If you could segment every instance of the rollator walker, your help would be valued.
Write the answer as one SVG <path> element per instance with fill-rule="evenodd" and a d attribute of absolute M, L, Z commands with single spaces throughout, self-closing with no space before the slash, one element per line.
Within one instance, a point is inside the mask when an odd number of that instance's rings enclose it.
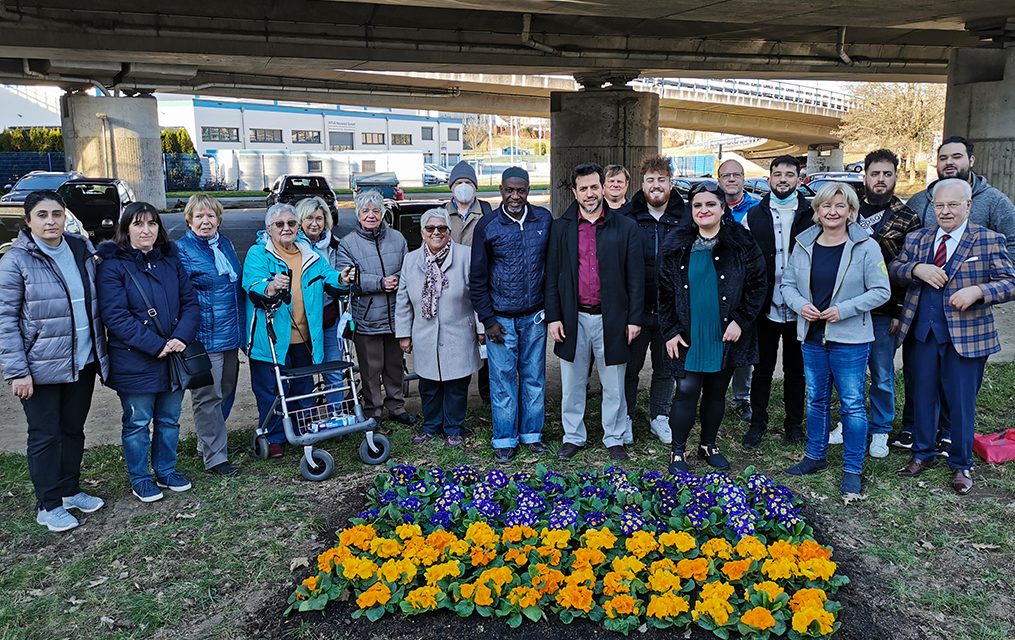
<path fill-rule="evenodd" d="M 305 478 L 312 481 L 324 481 L 334 472 L 334 458 L 328 451 L 313 448 L 319 442 L 363 432 L 364 437 L 359 449 L 359 457 L 365 464 L 376 465 L 384 463 L 390 457 L 391 449 L 389 441 L 383 434 L 375 432 L 379 423 L 373 418 L 366 418 L 361 407 L 355 375 L 359 368 L 352 362 L 345 360 L 300 367 L 284 368 L 279 364 L 276 351 L 277 339 L 272 318 L 284 302 L 281 297 L 270 298 L 256 294 L 250 294 L 256 308 L 263 311 L 265 320 L 277 390 L 277 395 L 268 415 L 254 432 L 252 446 L 254 456 L 263 459 L 268 457 L 267 426 L 276 415 L 281 415 L 286 440 L 291 445 L 304 447 L 299 469 Z M 343 371 L 342 381 L 336 386 L 330 387 L 325 382 L 306 395 L 286 396 L 284 383 L 294 379 L 309 378 L 332 371 Z M 339 308 L 339 325 L 327 330 L 338 330 L 351 320 L 340 298 L 335 298 Z M 351 359 L 352 349 L 351 341 L 343 336 L 343 350 Z M 313 400 L 313 406 L 300 408 L 302 401 Z"/>

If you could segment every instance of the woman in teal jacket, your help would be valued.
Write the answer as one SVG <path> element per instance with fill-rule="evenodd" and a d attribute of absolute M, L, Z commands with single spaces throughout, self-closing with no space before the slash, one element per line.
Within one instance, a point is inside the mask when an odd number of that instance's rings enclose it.
<path fill-rule="evenodd" d="M 266 229 L 246 254 L 243 269 L 243 289 L 251 296 L 263 298 L 279 298 L 283 301 L 274 314 L 274 330 L 277 341 L 274 347 L 277 360 L 283 367 L 298 367 L 321 363 L 324 359 L 323 310 L 325 284 L 344 291 L 353 277 L 353 267 L 348 267 L 339 273 L 304 240 L 297 238 L 299 230 L 296 210 L 289 204 L 276 204 L 269 208 L 265 217 Z M 247 343 L 250 364 L 251 384 L 257 403 L 262 424 L 271 410 L 276 394 L 276 386 L 272 362 L 271 343 L 266 329 L 265 311 L 248 298 L 246 305 Z M 284 453 L 285 436 L 280 415 L 272 418 L 267 436 L 269 457 L 280 458 Z M 308 377 L 285 382 L 286 394 L 294 396 L 308 394 L 312 389 L 312 380 Z"/>

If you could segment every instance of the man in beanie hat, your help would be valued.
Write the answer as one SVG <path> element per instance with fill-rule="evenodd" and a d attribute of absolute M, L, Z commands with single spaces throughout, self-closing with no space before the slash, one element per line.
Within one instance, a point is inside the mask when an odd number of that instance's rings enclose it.
<path fill-rule="evenodd" d="M 477 187 L 477 178 L 474 168 L 463 159 L 453 167 L 449 176 L 449 186 L 453 197 L 445 206 L 449 215 L 452 241 L 472 247 L 475 228 L 481 218 L 492 211 L 492 207 L 487 202 L 476 199 Z"/>
<path fill-rule="evenodd" d="M 492 444 L 497 462 L 506 463 L 513 458 L 520 442 L 539 455 L 547 450 L 540 440 L 545 414 L 545 372 L 546 326 L 543 317 L 546 250 L 552 217 L 548 209 L 528 204 L 529 178 L 527 171 L 518 167 L 510 167 L 503 172 L 500 188 L 502 205 L 476 223 L 473 239 L 470 276 L 470 294 L 474 309 L 486 329 L 492 408 Z"/>
<path fill-rule="evenodd" d="M 445 204 L 449 219 L 452 242 L 472 246 L 474 232 L 480 220 L 492 212 L 491 204 L 476 198 L 477 186 L 477 176 L 472 166 L 462 159 L 453 167 L 449 176 L 449 185 L 453 198 Z M 477 375 L 478 390 L 484 406 L 490 406 L 489 366 L 485 356 L 482 365 Z"/>

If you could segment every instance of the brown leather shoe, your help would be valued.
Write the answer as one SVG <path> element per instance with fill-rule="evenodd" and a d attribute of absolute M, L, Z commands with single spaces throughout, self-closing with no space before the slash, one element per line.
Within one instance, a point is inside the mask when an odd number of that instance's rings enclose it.
<path fill-rule="evenodd" d="M 951 481 L 951 487 L 958 495 L 967 495 L 973 488 L 973 483 L 970 472 L 969 470 L 959 470 L 955 471 Z"/>
<path fill-rule="evenodd" d="M 916 477 L 928 469 L 932 468 L 935 463 L 935 459 L 927 460 L 923 460 L 913 457 L 907 463 L 903 468 L 897 471 L 898 475 L 913 477 Z"/>
<path fill-rule="evenodd" d="M 557 459 L 562 461 L 570 459 L 580 451 L 582 447 L 579 446 L 572 443 L 564 443 L 558 452 Z"/>

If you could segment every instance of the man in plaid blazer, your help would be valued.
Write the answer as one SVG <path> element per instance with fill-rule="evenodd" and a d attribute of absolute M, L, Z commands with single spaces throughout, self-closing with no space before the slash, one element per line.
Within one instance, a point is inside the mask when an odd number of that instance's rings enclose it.
<path fill-rule="evenodd" d="M 951 419 L 951 444 L 948 461 L 953 473 L 951 487 L 962 496 L 972 489 L 971 469 L 976 397 L 979 390 L 987 357 L 1001 349 L 990 305 L 1005 302 L 1015 297 L 1015 269 L 1008 255 L 1005 236 L 968 221 L 972 200 L 971 188 L 967 182 L 957 179 L 944 179 L 935 184 L 933 196 L 938 227 L 920 229 L 906 236 L 905 246 L 889 268 L 892 279 L 908 286 L 901 319 L 899 341 L 911 340 L 915 407 L 913 456 L 899 474 L 915 477 L 933 465 L 936 453 L 935 443 L 940 404 L 945 403 Z"/>

